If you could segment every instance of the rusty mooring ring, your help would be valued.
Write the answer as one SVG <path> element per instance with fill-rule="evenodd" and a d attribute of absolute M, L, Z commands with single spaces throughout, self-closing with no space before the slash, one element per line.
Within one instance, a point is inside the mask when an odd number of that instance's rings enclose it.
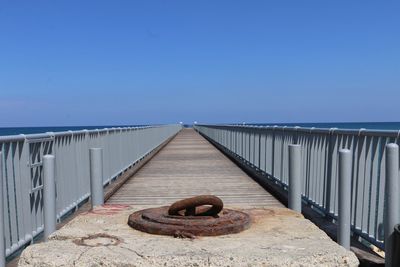
<path fill-rule="evenodd" d="M 131 214 L 128 219 L 128 224 L 133 228 L 140 231 L 152 234 L 167 235 L 178 237 L 188 237 L 193 238 L 197 236 L 214 236 L 237 233 L 249 228 L 251 223 L 250 216 L 244 212 L 235 210 L 227 209 L 222 210 L 223 206 L 222 200 L 214 196 L 203 195 L 196 197 L 182 200 L 174 203 L 171 207 L 166 206 L 155 208 L 151 208 L 137 211 Z M 203 205 L 211 205 L 211 208 L 203 207 L 196 212 L 196 208 Z M 185 209 L 185 213 L 181 212 Z"/>
<path fill-rule="evenodd" d="M 216 216 L 223 208 L 223 203 L 221 199 L 215 196 L 211 195 L 202 195 L 198 196 L 181 200 L 174 203 L 169 207 L 168 212 L 169 215 L 182 215 L 179 213 L 185 209 L 185 216 Z M 203 209 L 196 213 L 196 207 L 202 206 L 205 205 L 211 205 L 211 207 Z"/>

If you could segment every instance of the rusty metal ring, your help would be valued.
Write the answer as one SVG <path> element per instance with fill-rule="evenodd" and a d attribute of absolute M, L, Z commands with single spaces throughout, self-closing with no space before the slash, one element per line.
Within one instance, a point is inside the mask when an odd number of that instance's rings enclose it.
<path fill-rule="evenodd" d="M 185 210 L 185 216 L 216 216 L 223 208 L 223 203 L 221 199 L 215 196 L 211 195 L 201 195 L 198 196 L 181 200 L 174 203 L 169 207 L 168 212 L 169 215 L 181 215 L 179 212 Z M 205 205 L 211 205 L 210 208 L 203 209 L 196 213 L 196 207 L 202 206 Z"/>

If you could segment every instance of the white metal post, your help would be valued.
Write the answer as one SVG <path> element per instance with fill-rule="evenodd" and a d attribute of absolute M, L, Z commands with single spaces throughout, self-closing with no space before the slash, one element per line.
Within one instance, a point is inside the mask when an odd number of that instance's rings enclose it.
<path fill-rule="evenodd" d="M 2 164 L 3 160 L 2 152 L 0 150 L 0 267 L 5 267 L 6 263 L 5 249 L 5 245 L 4 240 L 5 242 L 4 229 L 4 216 L 3 205 L 4 207 L 3 200 L 3 168 Z"/>
<path fill-rule="evenodd" d="M 102 149 L 100 148 L 90 148 L 90 178 L 91 194 L 91 198 L 92 208 L 96 206 L 102 205 L 104 204 L 103 179 L 103 160 Z"/>
<path fill-rule="evenodd" d="M 351 176 L 352 166 L 351 151 L 347 149 L 341 149 L 339 152 L 339 198 L 338 221 L 339 226 L 338 231 L 338 243 L 345 248 L 349 250 L 350 249 L 351 227 Z"/>
<path fill-rule="evenodd" d="M 43 184 L 43 189 L 44 211 L 44 237 L 46 241 L 49 235 L 53 233 L 56 229 L 56 200 L 55 177 L 55 157 L 52 155 L 44 155 L 43 158 L 43 175 L 44 179 Z"/>
<path fill-rule="evenodd" d="M 289 147 L 289 186 L 288 207 L 291 209 L 301 213 L 302 208 L 301 191 L 302 186 L 301 171 L 301 146 L 297 144 L 290 144 Z"/>
<path fill-rule="evenodd" d="M 386 218 L 384 227 L 385 235 L 385 266 L 391 267 L 395 265 L 392 263 L 394 253 L 400 253 L 393 251 L 394 228 L 396 224 L 400 223 L 399 208 L 399 165 L 399 145 L 392 143 L 386 145 L 386 184 L 385 188 Z"/>

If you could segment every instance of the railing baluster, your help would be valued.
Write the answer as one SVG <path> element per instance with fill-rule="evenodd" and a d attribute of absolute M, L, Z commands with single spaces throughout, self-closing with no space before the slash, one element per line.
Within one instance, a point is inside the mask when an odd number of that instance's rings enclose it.
<path fill-rule="evenodd" d="M 296 144 L 291 144 L 293 145 L 289 145 L 289 193 L 288 206 L 289 208 L 298 212 L 301 212 L 302 208 L 301 191 L 302 186 L 301 171 L 301 146 Z"/>
<path fill-rule="evenodd" d="M 351 221 L 350 212 L 351 204 L 350 206 L 351 196 L 351 172 L 352 168 L 351 155 L 351 151 L 347 149 L 343 149 L 339 151 L 339 200 L 338 229 L 338 243 L 347 249 L 350 249 L 350 225 Z"/>
<path fill-rule="evenodd" d="M 101 148 L 90 148 L 90 178 L 91 200 L 91 204 L 93 209 L 95 206 L 104 205 L 103 179 L 103 152 Z"/>
<path fill-rule="evenodd" d="M 44 155 L 43 158 L 43 174 L 44 178 L 43 187 L 44 214 L 44 237 L 46 241 L 49 235 L 53 233 L 56 229 L 56 199 L 55 176 L 55 157 L 52 155 Z"/>
<path fill-rule="evenodd" d="M 399 181 L 399 145 L 392 143 L 386 145 L 386 184 L 385 188 L 386 208 L 386 222 L 384 227 L 385 231 L 385 266 L 391 267 L 395 267 L 393 264 L 392 259 L 395 253 L 399 253 L 399 251 L 393 251 L 394 232 L 394 228 L 396 224 L 400 223 L 399 206 Z"/>
<path fill-rule="evenodd" d="M 5 246 L 4 239 L 5 241 L 4 232 L 4 223 L 5 221 L 3 207 L 4 206 L 3 201 L 4 201 L 3 194 L 3 156 L 1 150 L 0 152 L 0 267 L 5 267 L 5 262 L 6 257 L 5 250 Z M 0 148 L 1 149 L 1 145 Z"/>

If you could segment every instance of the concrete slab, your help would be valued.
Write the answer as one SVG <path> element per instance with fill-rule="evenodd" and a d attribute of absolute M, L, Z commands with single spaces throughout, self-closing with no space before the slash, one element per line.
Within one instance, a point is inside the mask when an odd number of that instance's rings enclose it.
<path fill-rule="evenodd" d="M 19 266 L 358 266 L 358 260 L 352 252 L 346 250 L 335 243 L 323 232 L 300 214 L 296 213 L 285 208 L 257 208 L 241 210 L 249 213 L 252 218 L 252 226 L 247 230 L 241 233 L 216 237 L 199 237 L 193 240 L 147 234 L 134 230 L 127 225 L 128 216 L 133 212 L 146 207 L 119 205 L 106 205 L 80 215 L 52 235 L 49 242 L 32 245 L 25 249 L 20 257 Z"/>

